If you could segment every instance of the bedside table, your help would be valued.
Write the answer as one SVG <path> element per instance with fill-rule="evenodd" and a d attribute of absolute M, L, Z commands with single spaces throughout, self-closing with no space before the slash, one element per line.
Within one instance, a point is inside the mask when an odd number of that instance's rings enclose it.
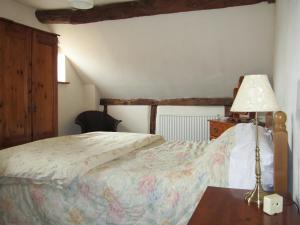
<path fill-rule="evenodd" d="M 271 216 L 268 215 L 263 212 L 262 208 L 258 209 L 256 205 L 252 205 L 248 206 L 243 197 L 247 190 L 223 188 L 212 187 L 208 187 L 199 203 L 190 220 L 188 225 L 296 225 L 300 224 L 300 217 L 295 206 L 293 205 L 287 205 L 285 200 L 284 202 L 283 211 L 282 213 Z"/>
<path fill-rule="evenodd" d="M 210 140 L 213 139 L 218 138 L 224 131 L 233 126 L 237 124 L 237 123 L 231 120 L 209 120 L 210 134 Z"/>

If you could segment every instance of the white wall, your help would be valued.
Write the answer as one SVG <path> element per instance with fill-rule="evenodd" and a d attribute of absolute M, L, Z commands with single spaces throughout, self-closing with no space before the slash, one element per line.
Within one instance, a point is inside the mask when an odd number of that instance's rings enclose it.
<path fill-rule="evenodd" d="M 102 97 L 129 98 L 165 98 L 188 97 L 219 97 L 232 96 L 232 91 L 238 80 L 239 76 L 245 73 L 264 73 L 272 75 L 273 71 L 274 23 L 274 4 L 260 3 L 260 4 L 222 9 L 208 10 L 135 18 L 78 25 L 51 25 L 55 32 L 61 34 L 61 46 L 66 54 L 76 66 L 80 74 L 86 75 L 98 88 Z"/>
<path fill-rule="evenodd" d="M 94 84 L 91 84 L 87 83 L 89 84 L 84 84 L 85 94 L 86 98 L 85 99 L 85 108 L 91 110 L 99 110 L 100 98 L 99 92 L 97 88 Z"/>
<path fill-rule="evenodd" d="M 86 98 L 88 97 L 88 93 L 86 92 L 86 88 L 77 74 L 69 60 L 66 57 L 66 80 L 71 84 L 58 84 L 58 121 L 59 125 L 58 130 L 59 135 L 63 135 L 80 133 L 80 127 L 74 123 L 75 118 L 79 113 L 88 109 L 95 109 L 91 107 L 93 106 L 88 106 L 86 102 Z"/>
<path fill-rule="evenodd" d="M 94 85 L 86 86 L 86 83 L 82 81 L 77 75 L 77 73 L 72 66 L 70 62 L 66 59 L 66 76 L 68 81 L 71 83 L 67 85 L 58 85 L 58 127 L 59 135 L 73 134 L 81 131 L 78 126 L 74 124 L 74 119 L 79 112 L 86 110 L 92 110 L 97 109 L 99 102 L 99 95 Z M 19 3 L 12 0 L 0 0 L 0 17 L 6 18 L 14 21 L 28 26 L 33 27 L 46 31 L 51 31 L 51 27 L 47 26 L 43 24 L 39 23 L 35 16 L 35 9 L 32 8 Z"/>
<path fill-rule="evenodd" d="M 282 110 L 286 112 L 288 116 L 288 121 L 287 126 L 289 134 L 289 142 L 293 159 L 293 193 L 294 199 L 297 199 L 300 203 L 300 122 L 300 0 L 277 0 L 276 13 L 276 46 L 274 72 L 274 88 Z"/>
<path fill-rule="evenodd" d="M 149 133 L 150 131 L 150 106 L 137 106 L 133 105 L 129 106 L 123 105 L 117 105 L 113 106 L 108 106 L 108 114 L 114 117 L 115 119 L 122 120 L 118 127 L 118 131 L 121 132 L 126 132 L 145 133 Z"/>
<path fill-rule="evenodd" d="M 50 27 L 44 24 L 39 23 L 35 16 L 35 9 L 32 8 L 19 3 L 12 0 L 0 0 L 0 17 L 6 18 L 14 21 L 28 26 L 33 27 L 46 31 L 50 31 Z"/>

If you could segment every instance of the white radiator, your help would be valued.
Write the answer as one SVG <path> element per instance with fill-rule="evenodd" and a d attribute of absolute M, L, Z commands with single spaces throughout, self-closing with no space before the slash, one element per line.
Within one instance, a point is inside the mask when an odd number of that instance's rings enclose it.
<path fill-rule="evenodd" d="M 178 140 L 201 141 L 205 141 L 209 140 L 209 124 L 208 120 L 213 119 L 220 117 L 220 114 L 214 115 L 182 115 L 166 114 L 158 115 L 157 122 L 156 133 L 161 135 L 167 140 Z"/>

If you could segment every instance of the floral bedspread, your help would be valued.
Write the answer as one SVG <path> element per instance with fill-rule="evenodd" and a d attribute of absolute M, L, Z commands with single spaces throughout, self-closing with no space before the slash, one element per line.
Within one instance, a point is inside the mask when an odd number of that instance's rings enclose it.
<path fill-rule="evenodd" d="M 197 204 L 208 185 L 217 186 L 226 186 L 228 182 L 228 172 L 230 151 L 234 143 L 234 132 L 226 132 L 222 137 L 209 144 L 180 141 L 168 142 L 158 145 L 159 138 L 155 138 L 146 144 L 133 149 L 125 154 L 120 154 L 110 160 L 91 167 L 83 173 L 70 179 L 61 186 L 43 179 L 39 181 L 30 177 L 18 177 L 6 176 L 3 167 L 0 182 L 0 225 L 98 225 L 102 224 L 137 225 L 183 225 L 187 224 Z M 81 166 L 80 161 L 77 166 Z"/>

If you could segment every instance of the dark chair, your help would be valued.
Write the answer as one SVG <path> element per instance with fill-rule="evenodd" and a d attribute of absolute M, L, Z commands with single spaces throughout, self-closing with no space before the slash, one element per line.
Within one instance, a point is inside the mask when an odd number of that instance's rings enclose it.
<path fill-rule="evenodd" d="M 99 111 L 86 111 L 81 113 L 76 117 L 75 122 L 77 124 L 81 127 L 81 132 L 83 133 L 97 131 L 110 131 L 115 132 L 117 131 L 117 127 L 120 122 L 122 122 L 121 120 L 117 120 L 106 113 Z"/>

